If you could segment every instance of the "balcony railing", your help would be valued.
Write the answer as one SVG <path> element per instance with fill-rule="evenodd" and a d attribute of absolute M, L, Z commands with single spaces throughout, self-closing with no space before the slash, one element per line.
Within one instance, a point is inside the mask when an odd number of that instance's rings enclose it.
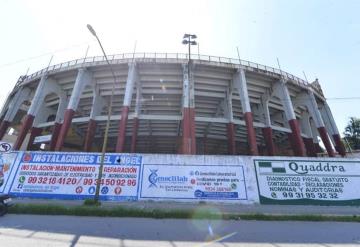
<path fill-rule="evenodd" d="M 224 63 L 231 64 L 240 65 L 252 68 L 281 75 L 288 79 L 289 79 L 300 85 L 306 86 L 310 85 L 306 81 L 300 78 L 286 72 L 269 66 L 263 65 L 245 60 L 242 60 L 231 58 L 212 56 L 206 55 L 192 54 L 190 59 L 202 61 Z M 97 56 L 93 57 L 90 57 L 73 60 L 50 66 L 34 73 L 24 77 L 19 83 L 27 82 L 42 75 L 43 73 L 48 72 L 54 72 L 58 70 L 71 69 L 69 68 L 99 62 L 106 62 L 105 57 L 103 56 Z M 109 62 L 115 64 L 122 60 L 141 59 L 150 59 L 181 60 L 188 59 L 188 54 L 178 53 L 126 53 L 113 55 L 108 56 Z M 313 88 L 317 90 L 318 92 L 317 88 Z"/>

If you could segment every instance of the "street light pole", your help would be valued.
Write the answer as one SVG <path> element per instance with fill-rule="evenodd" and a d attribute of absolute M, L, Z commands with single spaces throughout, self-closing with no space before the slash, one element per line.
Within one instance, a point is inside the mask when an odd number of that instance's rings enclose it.
<path fill-rule="evenodd" d="M 114 80 L 112 86 L 112 90 L 108 106 L 108 112 L 106 125 L 103 142 L 99 169 L 96 187 L 94 199 L 94 200 L 96 204 L 99 200 L 100 188 L 103 171 L 104 162 L 105 154 L 107 146 L 108 138 L 108 134 L 110 125 L 110 121 L 112 112 L 113 99 L 115 88 L 116 81 L 116 77 L 113 68 L 108 59 L 100 40 L 97 35 L 95 31 L 90 24 L 87 24 L 87 27 L 91 33 L 97 40 L 100 46 L 107 63 L 109 66 Z"/>
<path fill-rule="evenodd" d="M 187 45 L 188 45 L 188 66 L 187 70 L 188 76 L 188 85 L 190 85 L 190 79 L 191 73 L 190 68 L 191 70 L 191 45 L 195 45 L 197 44 L 195 40 L 198 37 L 194 34 L 184 34 L 182 44 Z M 193 150 L 192 145 L 195 143 L 192 143 L 195 133 L 193 133 L 191 125 L 189 121 L 190 121 L 192 115 L 190 112 L 190 110 L 186 111 L 184 111 L 184 119 L 188 119 L 187 124 L 190 124 L 190 126 L 182 127 L 185 128 L 189 128 L 190 132 L 190 136 L 192 136 L 192 138 L 190 138 L 190 153 L 193 153 Z M 191 90 L 191 86 L 189 86 L 187 89 L 189 94 L 190 94 Z M 187 106 L 190 107 L 190 104 Z"/>

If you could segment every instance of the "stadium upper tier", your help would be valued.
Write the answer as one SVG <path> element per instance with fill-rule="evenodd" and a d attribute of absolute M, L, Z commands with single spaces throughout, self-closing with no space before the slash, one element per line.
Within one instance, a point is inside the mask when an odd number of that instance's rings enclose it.
<path fill-rule="evenodd" d="M 0 138 L 4 137 L 11 126 L 17 134 L 14 149 L 39 149 L 39 144 L 43 143 L 42 147 L 49 150 L 100 151 L 106 123 L 110 95 L 114 94 L 109 137 L 108 152 L 168 153 L 201 154 L 256 154 L 313 156 L 322 151 L 319 145 L 319 136 L 329 155 L 334 156 L 334 149 L 344 156 L 344 151 L 337 128 L 318 81 L 309 83 L 295 76 L 275 68 L 237 59 L 193 54 L 190 61 L 187 54 L 169 53 L 128 53 L 108 57 L 116 77 L 113 91 L 114 78 L 104 57 L 88 57 L 54 65 L 27 76 L 21 76 L 2 109 L 1 115 Z M 35 138 L 41 134 L 44 138 Z"/>

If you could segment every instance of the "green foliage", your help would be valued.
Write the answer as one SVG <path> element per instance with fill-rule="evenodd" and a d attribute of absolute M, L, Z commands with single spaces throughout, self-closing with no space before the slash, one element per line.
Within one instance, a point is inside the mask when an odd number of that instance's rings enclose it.
<path fill-rule="evenodd" d="M 101 202 L 100 201 L 96 201 L 93 199 L 85 199 L 84 201 L 84 205 L 87 206 L 100 206 L 101 204 Z"/>
<path fill-rule="evenodd" d="M 360 149 L 360 118 L 350 117 L 350 121 L 345 128 L 344 136 L 345 135 L 344 139 L 348 142 L 351 148 L 355 150 Z"/>
<path fill-rule="evenodd" d="M 201 208 L 197 210 L 178 210 L 150 209 L 129 208 L 125 207 L 114 207 L 110 208 L 87 206 L 68 206 L 36 204 L 18 204 L 9 208 L 9 213 L 16 214 L 56 215 L 94 216 L 101 217 L 131 217 L 154 218 L 161 219 L 161 218 L 184 219 L 213 219 L 236 220 L 252 220 L 275 221 L 329 221 L 352 222 L 360 222 L 360 217 L 356 215 L 350 216 L 309 215 L 279 215 L 257 214 L 222 213 L 209 208 Z"/>

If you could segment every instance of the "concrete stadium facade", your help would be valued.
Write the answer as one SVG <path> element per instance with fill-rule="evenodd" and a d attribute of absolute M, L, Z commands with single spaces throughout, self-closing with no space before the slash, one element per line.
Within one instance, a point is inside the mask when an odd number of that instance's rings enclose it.
<path fill-rule="evenodd" d="M 331 112 L 318 82 L 308 83 L 297 77 L 277 69 L 243 60 L 194 54 L 189 61 L 187 54 L 151 53 L 136 53 L 109 56 L 116 78 L 107 152 L 166 153 L 197 154 L 265 155 L 314 156 L 323 151 L 318 143 L 320 137 L 329 157 L 346 154 Z M 39 150 L 41 142 L 38 136 L 44 136 L 42 149 L 54 151 L 100 151 L 102 144 L 107 117 L 107 110 L 114 80 L 109 67 L 103 57 L 88 57 L 48 67 L 33 74 L 21 77 L 8 97 L 0 115 L 0 138 L 5 139 L 10 128 L 12 128 L 15 150 Z"/>

